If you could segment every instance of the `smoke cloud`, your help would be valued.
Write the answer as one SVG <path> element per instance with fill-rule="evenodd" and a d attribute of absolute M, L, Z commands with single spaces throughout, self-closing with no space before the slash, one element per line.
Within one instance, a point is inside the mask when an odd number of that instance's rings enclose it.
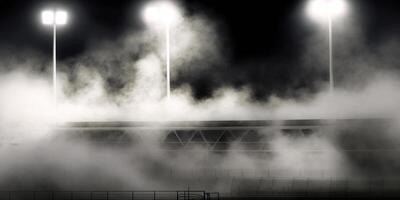
<path fill-rule="evenodd" d="M 213 88 L 210 98 L 197 99 L 190 84 L 181 83 L 173 87 L 171 99 L 165 99 L 164 40 L 157 31 L 146 31 L 138 33 L 128 32 L 123 38 L 99 43 L 79 57 L 70 59 L 59 64 L 59 94 L 55 107 L 50 78 L 49 64 L 43 65 L 44 57 L 29 52 L 29 59 L 21 60 L 18 55 L 1 63 L 3 72 L 0 76 L 0 161 L 0 188 L 5 189 L 53 189 L 68 190 L 101 189 L 182 189 L 188 186 L 228 192 L 232 184 L 232 177 L 250 178 L 269 177 L 299 177 L 315 179 L 364 176 L 356 170 L 359 165 L 352 161 L 353 156 L 345 151 L 345 142 L 340 142 L 347 135 L 338 130 L 346 127 L 338 127 L 330 134 L 330 130 L 322 130 L 311 135 L 295 137 L 280 131 L 263 130 L 261 139 L 270 145 L 271 153 L 261 157 L 235 151 L 217 154 L 200 147 L 171 153 L 162 149 L 159 134 L 143 136 L 143 142 L 130 147 L 100 147 L 84 140 L 69 140 L 59 137 L 53 125 L 71 121 L 182 121 L 244 120 L 319 119 L 376 118 L 398 119 L 400 103 L 399 77 L 389 70 L 371 70 L 375 73 L 357 87 L 340 87 L 332 93 L 325 91 L 325 86 L 318 85 L 319 92 L 288 98 L 272 95 L 263 101 L 254 98 L 254 89 L 246 85 L 238 89 L 229 85 Z M 185 18 L 181 25 L 172 31 L 172 79 L 189 74 L 204 73 L 212 74 L 215 66 L 228 62 L 224 55 L 215 24 L 202 16 L 191 16 Z M 393 140 L 398 141 L 398 121 L 394 120 L 388 131 L 377 137 L 384 141 Z M 382 55 L 393 51 L 393 47 L 389 46 L 376 55 L 375 63 L 389 65 L 391 61 L 382 61 Z M 366 143 L 350 134 L 351 145 Z M 392 170 L 388 167 L 381 170 L 390 173 L 399 164 L 394 162 Z M 377 157 L 369 157 L 371 162 L 379 166 L 387 163 L 375 163 Z M 374 137 L 369 132 L 362 132 L 368 138 Z M 369 60 L 362 64 L 369 68 Z"/>

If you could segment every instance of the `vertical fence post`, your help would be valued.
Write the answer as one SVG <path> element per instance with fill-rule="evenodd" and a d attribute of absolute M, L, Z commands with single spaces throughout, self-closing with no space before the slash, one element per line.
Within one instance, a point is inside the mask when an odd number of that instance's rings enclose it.
<path fill-rule="evenodd" d="M 106 200 L 110 199 L 109 198 L 109 193 L 110 192 L 106 191 Z"/>
<path fill-rule="evenodd" d="M 153 191 L 153 200 L 157 199 L 156 198 L 156 191 Z"/>
<path fill-rule="evenodd" d="M 132 196 L 131 200 L 134 200 L 134 191 L 132 191 Z"/>

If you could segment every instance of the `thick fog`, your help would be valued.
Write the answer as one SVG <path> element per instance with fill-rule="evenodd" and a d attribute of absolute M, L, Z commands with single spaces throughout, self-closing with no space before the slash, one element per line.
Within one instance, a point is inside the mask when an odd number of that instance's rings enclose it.
<path fill-rule="evenodd" d="M 319 91 L 313 92 L 293 89 L 294 97 L 283 97 L 279 95 L 271 95 L 264 100 L 255 99 L 251 84 L 238 88 L 226 83 L 212 89 L 210 98 L 195 99 L 190 83 L 172 87 L 171 98 L 166 100 L 164 43 L 163 30 L 127 31 L 125 35 L 112 41 L 99 41 L 81 55 L 58 63 L 58 93 L 56 105 L 52 94 L 51 63 L 47 56 L 30 51 L 11 52 L 2 50 L 0 84 L 0 187 L 4 189 L 58 189 L 63 190 L 106 189 L 165 189 L 195 187 L 227 191 L 234 177 L 304 177 L 312 179 L 351 177 L 362 177 L 366 175 L 356 170 L 358 165 L 353 164 L 337 139 L 337 134 L 330 135 L 325 131 L 311 136 L 296 138 L 275 131 L 265 130 L 263 139 L 270 142 L 273 153 L 263 157 L 254 156 L 234 151 L 223 154 L 214 154 L 201 147 L 171 153 L 163 150 L 157 136 L 145 136 L 142 143 L 126 148 L 102 148 L 85 141 L 59 139 L 55 126 L 74 121 L 182 121 L 246 120 L 323 119 L 384 118 L 393 121 L 379 137 L 385 140 L 399 141 L 397 121 L 400 104 L 400 83 L 396 65 L 397 39 L 386 40 L 376 52 L 365 50 L 362 38 L 362 31 L 342 28 L 351 36 L 337 41 L 337 75 L 342 82 L 331 94 L 327 89 L 327 82 L 310 80 Z M 187 74 L 194 76 L 199 70 L 223 81 L 224 77 L 215 77 L 213 71 L 229 62 L 229 57 L 224 54 L 225 46 L 220 42 L 224 36 L 212 19 L 197 15 L 185 17 L 177 29 L 171 29 L 171 79 Z M 306 70 L 327 70 L 324 31 L 319 34 L 311 35 L 304 45 L 308 47 L 301 57 L 303 63 L 297 64 Z M 309 154 L 310 150 L 319 150 L 320 154 Z M 393 168 L 399 163 L 391 162 Z M 346 65 L 348 73 L 343 72 Z M 219 174 L 217 180 L 213 174 Z M 383 162 L 376 165 L 387 165 Z"/>

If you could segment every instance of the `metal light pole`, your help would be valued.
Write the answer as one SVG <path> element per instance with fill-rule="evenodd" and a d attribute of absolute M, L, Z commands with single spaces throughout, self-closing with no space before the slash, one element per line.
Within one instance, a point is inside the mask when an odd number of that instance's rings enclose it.
<path fill-rule="evenodd" d="M 169 100 L 171 92 L 170 85 L 170 32 L 171 26 L 176 25 L 180 17 L 179 11 L 177 7 L 170 1 L 160 1 L 158 2 L 154 2 L 146 7 L 144 11 L 144 18 L 146 22 L 154 27 L 160 27 L 165 30 L 165 34 L 166 56 L 166 74 L 167 90 L 166 95 Z"/>
<path fill-rule="evenodd" d="M 42 12 L 42 23 L 45 25 L 51 25 L 53 29 L 53 90 L 54 100 L 56 104 L 57 102 L 57 56 L 56 52 L 57 46 L 57 25 L 64 25 L 67 23 L 68 15 L 66 11 L 58 10 L 55 9 L 51 10 L 46 10 Z"/>
<path fill-rule="evenodd" d="M 322 21 L 323 24 L 328 23 L 328 34 L 329 56 L 329 91 L 333 93 L 334 87 L 333 56 L 333 23 L 334 19 L 344 15 L 347 9 L 347 5 L 345 0 L 310 0 L 307 8 L 308 13 L 310 17 L 316 20 Z"/>
<path fill-rule="evenodd" d="M 332 16 L 333 15 L 329 14 L 328 24 L 329 28 L 328 26 L 329 31 L 328 35 L 329 45 L 329 84 L 329 91 L 332 92 L 333 92 L 334 87 L 333 70 L 333 47 L 332 42 L 333 44 L 332 37 Z"/>
<path fill-rule="evenodd" d="M 55 23 L 53 23 L 53 90 L 55 101 L 57 101 L 57 74 L 56 61 L 57 63 L 56 54 L 56 47 L 57 28 L 57 24 Z"/>
<path fill-rule="evenodd" d="M 168 23 L 166 25 L 166 59 L 167 77 L 167 97 L 169 100 L 170 96 L 170 27 Z"/>

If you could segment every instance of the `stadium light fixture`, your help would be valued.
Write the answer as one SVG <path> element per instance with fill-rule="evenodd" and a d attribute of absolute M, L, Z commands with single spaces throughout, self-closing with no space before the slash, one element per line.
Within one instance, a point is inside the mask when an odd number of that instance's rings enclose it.
<path fill-rule="evenodd" d="M 46 10 L 42 11 L 41 16 L 42 22 L 43 24 L 48 26 L 52 26 L 53 30 L 53 90 L 55 102 L 57 102 L 57 70 L 56 63 L 57 65 L 56 58 L 56 49 L 57 41 L 56 43 L 57 35 L 57 26 L 67 24 L 68 20 L 68 14 L 67 12 L 63 10 L 54 9 L 52 10 Z"/>
<path fill-rule="evenodd" d="M 145 8 L 143 12 L 143 17 L 146 23 L 154 27 L 160 27 L 165 29 L 166 54 L 167 82 L 167 98 L 170 99 L 170 28 L 175 25 L 177 25 L 181 17 L 178 7 L 170 1 L 160 1 L 156 2 L 153 2 L 148 5 Z"/>
<path fill-rule="evenodd" d="M 310 0 L 308 7 L 308 13 L 313 19 L 327 21 L 325 20 L 329 18 L 334 19 L 345 15 L 347 11 L 347 5 L 345 0 Z"/>
<path fill-rule="evenodd" d="M 333 68 L 333 58 L 332 31 L 333 21 L 336 19 L 345 15 L 348 9 L 348 6 L 346 0 L 309 0 L 307 8 L 307 12 L 310 17 L 314 20 L 325 23 L 328 23 L 328 27 L 329 57 L 329 86 L 330 92 L 333 92 L 334 87 Z"/>

